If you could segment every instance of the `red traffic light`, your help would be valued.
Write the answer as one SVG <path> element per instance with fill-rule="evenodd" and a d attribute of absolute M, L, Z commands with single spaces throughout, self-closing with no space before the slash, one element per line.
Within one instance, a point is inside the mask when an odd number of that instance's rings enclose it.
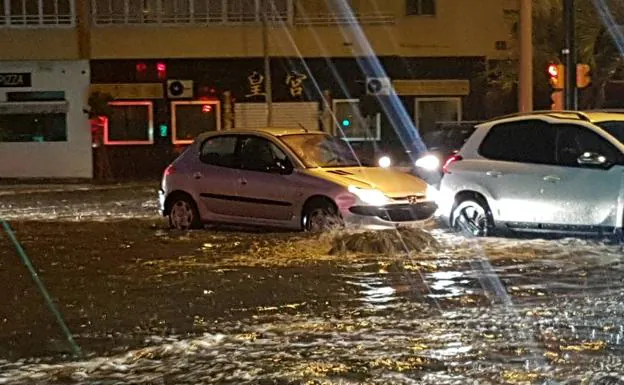
<path fill-rule="evenodd" d="M 564 65 L 560 64 L 550 64 L 547 69 L 549 77 L 549 82 L 551 86 L 555 89 L 563 89 L 565 80 L 564 77 L 564 73 L 565 69 Z"/>
<path fill-rule="evenodd" d="M 559 72 L 558 67 L 556 64 L 550 64 L 548 67 L 548 74 L 552 77 L 557 77 L 559 76 Z"/>

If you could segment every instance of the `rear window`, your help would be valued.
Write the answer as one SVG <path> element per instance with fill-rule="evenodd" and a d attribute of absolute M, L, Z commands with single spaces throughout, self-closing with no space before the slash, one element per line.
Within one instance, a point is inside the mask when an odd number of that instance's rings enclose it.
<path fill-rule="evenodd" d="M 515 162 L 547 164 L 552 164 L 556 163 L 555 154 L 556 130 L 553 126 L 541 121 L 535 120 L 514 122 L 500 124 L 492 127 L 479 148 L 479 153 L 488 159 Z"/>

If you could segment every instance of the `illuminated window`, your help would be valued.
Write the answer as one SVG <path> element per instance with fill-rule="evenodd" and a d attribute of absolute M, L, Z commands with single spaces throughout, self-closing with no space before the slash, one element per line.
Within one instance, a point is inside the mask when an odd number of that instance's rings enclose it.
<path fill-rule="evenodd" d="M 406 15 L 420 15 L 435 16 L 436 12 L 435 0 L 406 0 Z"/>
<path fill-rule="evenodd" d="M 177 101 L 171 103 L 172 123 L 172 142 L 175 144 L 190 144 L 200 134 L 204 132 L 219 131 L 221 123 L 220 116 L 220 102 L 216 101 Z"/>
<path fill-rule="evenodd" d="M 149 145 L 154 143 L 153 122 L 153 106 L 151 101 L 116 101 L 110 103 L 112 112 L 105 125 L 104 132 L 104 144 L 109 145 Z"/>
<path fill-rule="evenodd" d="M 42 25 L 50 26 L 55 25 L 73 25 L 74 20 L 73 13 L 73 8 L 74 4 L 73 0 L 5 0 L 8 4 L 8 9 L 3 9 L 2 12 L 8 11 L 9 23 L 13 25 L 35 26 Z"/>
<path fill-rule="evenodd" d="M 373 141 L 380 140 L 380 113 L 371 119 L 366 119 L 361 116 L 359 108 L 359 99 L 335 99 L 333 103 L 335 118 L 337 135 L 349 141 Z"/>

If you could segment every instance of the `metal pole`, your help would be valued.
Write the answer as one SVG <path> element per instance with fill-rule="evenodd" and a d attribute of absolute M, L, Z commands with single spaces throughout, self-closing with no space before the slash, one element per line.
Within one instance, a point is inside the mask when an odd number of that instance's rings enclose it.
<path fill-rule="evenodd" d="M 268 19 L 268 12 L 267 8 L 269 3 L 268 1 L 262 1 L 262 24 L 263 46 L 264 65 L 265 75 L 265 95 L 267 106 L 267 126 L 272 127 L 272 90 L 271 69 L 270 65 L 269 42 Z"/>
<path fill-rule="evenodd" d="M 563 11 L 565 34 L 565 45 L 562 53 L 565 59 L 565 108 L 568 110 L 576 110 L 578 104 L 577 95 L 576 72 L 577 63 L 575 37 L 575 0 L 563 0 Z"/>
<path fill-rule="evenodd" d="M 520 112 L 528 112 L 533 110 L 533 53 L 532 30 L 532 0 L 520 0 L 520 44 L 519 77 L 518 101 Z"/>

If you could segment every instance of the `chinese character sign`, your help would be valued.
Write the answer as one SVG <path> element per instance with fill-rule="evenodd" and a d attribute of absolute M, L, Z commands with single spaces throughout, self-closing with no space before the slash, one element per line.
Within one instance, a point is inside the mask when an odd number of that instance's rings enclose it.
<path fill-rule="evenodd" d="M 299 73 L 295 71 L 291 73 L 287 76 L 286 83 L 289 88 L 290 95 L 295 98 L 302 98 L 304 90 L 303 83 L 307 78 L 307 75 Z"/>
<path fill-rule="evenodd" d="M 257 71 L 254 71 L 249 77 L 248 75 L 249 92 L 245 97 L 250 97 L 265 96 L 266 98 L 266 94 L 264 91 L 264 76 Z"/>

